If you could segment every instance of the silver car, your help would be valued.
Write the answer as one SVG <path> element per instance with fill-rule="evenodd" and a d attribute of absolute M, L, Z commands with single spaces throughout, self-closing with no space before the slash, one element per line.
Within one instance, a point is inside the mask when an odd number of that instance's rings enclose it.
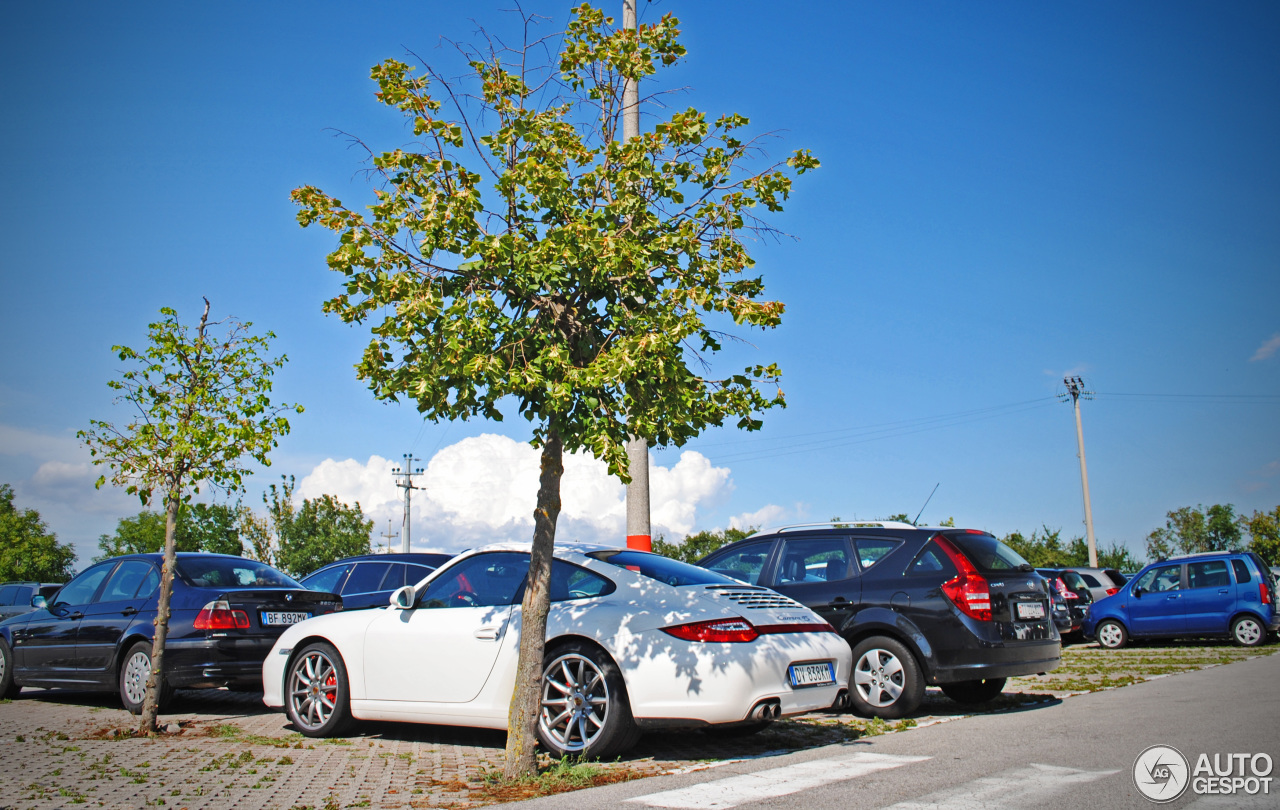
<path fill-rule="evenodd" d="M 38 595 L 49 598 L 61 588 L 63 584 L 53 583 L 19 582 L 0 583 L 0 619 L 4 619 L 34 610 L 31 600 Z"/>
<path fill-rule="evenodd" d="M 1095 602 L 1114 594 L 1124 585 L 1127 579 L 1122 573 L 1115 569 L 1107 569 L 1071 566 L 1066 569 L 1077 572 L 1081 576 L 1089 590 Z"/>

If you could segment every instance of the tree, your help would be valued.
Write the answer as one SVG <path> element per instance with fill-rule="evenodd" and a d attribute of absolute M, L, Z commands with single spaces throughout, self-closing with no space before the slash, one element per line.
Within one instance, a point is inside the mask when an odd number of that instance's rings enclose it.
<path fill-rule="evenodd" d="M 149 325 L 149 343 L 141 352 L 124 346 L 112 347 L 121 361 L 134 365 L 107 385 L 119 393 L 114 402 L 128 404 L 134 413 L 122 424 L 91 419 L 90 429 L 77 434 L 89 448 L 95 465 L 106 465 L 111 474 L 98 477 L 97 487 L 109 482 L 137 495 L 145 508 L 156 495 L 165 505 L 164 558 L 152 653 L 152 665 L 140 723 L 142 733 L 155 733 L 158 687 L 164 676 L 164 652 L 167 635 L 179 508 L 205 485 L 226 492 L 243 490 L 242 479 L 251 472 L 241 459 L 247 458 L 269 467 L 268 453 L 290 429 L 284 411 L 302 412 L 302 407 L 271 403 L 272 376 L 286 361 L 286 357 L 264 358 L 274 334 L 255 336 L 249 332 L 250 325 L 231 318 L 210 324 L 208 299 L 206 305 L 194 334 L 180 323 L 174 309 L 161 308 L 162 319 Z M 213 336 L 211 330 L 225 325 L 225 334 Z"/>
<path fill-rule="evenodd" d="M 1082 537 L 1071 538 L 1064 547 L 1061 537 L 1061 529 L 1050 530 L 1047 526 L 1042 526 L 1041 530 L 1034 531 L 1029 538 L 1016 531 L 1000 539 L 1035 567 L 1044 568 L 1089 567 L 1088 542 Z M 1128 549 L 1116 541 L 1107 546 L 1098 548 L 1098 567 L 1127 571 L 1137 570 L 1142 565 Z"/>
<path fill-rule="evenodd" d="M 755 531 L 755 526 L 744 529 L 731 528 L 714 531 L 706 530 L 687 536 L 678 544 L 668 543 L 661 537 L 653 543 L 653 552 L 672 558 L 691 563 L 695 563 L 720 547 L 748 537 Z"/>
<path fill-rule="evenodd" d="M 187 503 L 180 505 L 175 533 L 175 551 L 202 551 L 238 555 L 244 553 L 240 537 L 241 507 L 221 504 Z M 148 510 L 144 510 L 132 517 L 121 518 L 113 535 L 100 535 L 98 545 L 101 552 L 100 559 L 131 553 L 147 553 L 163 551 L 165 535 L 165 515 Z"/>
<path fill-rule="evenodd" d="M 1153 530 L 1146 539 L 1148 557 L 1153 560 L 1162 559 L 1178 554 L 1186 554 L 1217 550 L 1224 550 L 1237 547 L 1241 539 L 1241 527 L 1232 505 L 1215 504 L 1206 509 L 1201 505 L 1195 508 L 1184 507 L 1168 512 L 1165 527 Z"/>
<path fill-rule="evenodd" d="M 14 492 L 8 483 L 0 485 L 0 581 L 12 580 L 60 582 L 70 579 L 76 555 L 71 545 L 58 543 L 55 534 L 50 531 L 35 509 L 19 509 L 13 504 Z"/>
<path fill-rule="evenodd" d="M 558 515 L 564 451 L 589 450 L 628 483 L 625 443 L 629 432 L 653 445 L 681 445 L 705 429 L 734 419 L 739 428 L 758 429 L 762 411 L 783 404 L 777 365 L 756 365 L 733 374 L 715 375 L 708 358 L 721 348 L 726 325 L 767 328 L 779 324 L 784 305 L 766 299 L 743 240 L 748 235 L 773 233 L 752 216 L 754 207 L 780 212 L 795 175 L 819 164 L 806 150 L 751 174 L 742 164 L 760 151 L 760 141 L 739 135 L 748 119 L 731 113 L 711 122 L 700 110 L 681 110 L 624 145 L 619 138 L 624 80 L 639 80 L 685 55 L 674 16 L 625 33 L 600 11 L 584 4 L 574 10 L 557 59 L 542 63 L 538 53 L 557 37 L 531 40 L 533 19 L 525 18 L 523 45 L 511 49 L 486 36 L 482 48 L 459 47 L 472 72 L 456 82 L 428 65 L 424 77 L 396 59 L 372 68 L 380 102 L 403 113 L 419 142 L 372 156 L 372 173 L 380 183 L 367 216 L 312 186 L 294 190 L 300 225 L 319 225 L 340 234 L 327 265 L 345 278 L 345 290 L 323 306 L 349 324 L 370 321 L 371 340 L 356 371 L 380 400 L 412 399 L 426 419 L 501 418 L 512 409 L 534 424 L 532 444 L 542 450 L 529 579 L 524 598 L 517 682 L 510 709 L 505 776 L 511 780 L 536 773 L 535 746 L 551 555 Z"/>
<path fill-rule="evenodd" d="M 351 556 L 371 553 L 370 535 L 374 521 L 365 520 L 358 502 L 352 508 L 328 493 L 315 500 L 304 499 L 300 507 L 293 506 L 294 478 L 284 476 L 280 489 L 273 483 L 263 498 L 268 507 L 269 525 L 276 539 L 274 553 L 276 564 L 284 571 L 294 576 L 304 576 L 333 561 Z"/>
<path fill-rule="evenodd" d="M 1260 556 L 1270 566 L 1280 565 L 1280 505 L 1270 512 L 1255 511 L 1252 516 L 1246 517 L 1242 515 L 1239 520 L 1240 524 L 1250 533 L 1251 540 L 1249 548 Z"/>

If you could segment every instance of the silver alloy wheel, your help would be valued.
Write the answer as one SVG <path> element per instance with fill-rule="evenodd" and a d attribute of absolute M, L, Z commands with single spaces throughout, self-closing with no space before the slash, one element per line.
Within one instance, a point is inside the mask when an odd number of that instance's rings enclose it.
<path fill-rule="evenodd" d="M 295 661 L 291 667 L 288 684 L 288 693 L 293 719 L 307 730 L 314 731 L 320 729 L 330 720 L 336 708 L 338 687 L 336 668 L 328 656 L 313 648 Z"/>
<path fill-rule="evenodd" d="M 544 670 L 539 721 L 544 734 L 564 751 L 582 751 L 589 747 L 602 733 L 608 721 L 610 694 L 604 673 L 591 658 L 572 652 L 557 658 Z"/>
<path fill-rule="evenodd" d="M 135 705 L 141 705 L 145 700 L 147 682 L 151 674 L 151 660 L 149 654 L 142 650 L 138 650 L 127 660 L 123 673 L 123 690 L 126 697 Z"/>
<path fill-rule="evenodd" d="M 1237 620 L 1233 629 L 1236 641 L 1243 646 L 1252 646 L 1257 644 L 1262 636 L 1262 629 L 1258 622 L 1248 617 Z"/>
<path fill-rule="evenodd" d="M 1124 634 L 1122 629 L 1114 623 L 1108 622 L 1098 629 L 1098 640 L 1104 647 L 1111 648 L 1115 648 L 1121 645 L 1124 640 Z"/>
<path fill-rule="evenodd" d="M 902 694 L 905 684 L 905 675 L 902 663 L 893 653 L 883 649 L 874 648 L 865 652 L 855 665 L 853 682 L 861 697 L 867 704 L 878 708 L 882 708 L 893 705 Z"/>

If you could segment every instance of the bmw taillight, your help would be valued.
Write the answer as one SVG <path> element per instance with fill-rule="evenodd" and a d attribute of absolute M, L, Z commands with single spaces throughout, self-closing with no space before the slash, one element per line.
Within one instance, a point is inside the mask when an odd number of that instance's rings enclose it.
<path fill-rule="evenodd" d="M 941 588 L 951 601 L 965 614 L 981 621 L 992 621 L 991 603 L 988 583 L 978 572 L 972 564 L 951 542 L 940 534 L 933 538 L 948 556 L 959 572 L 957 576 L 943 583 Z"/>
<path fill-rule="evenodd" d="M 194 627 L 198 630 L 215 630 L 248 629 L 250 625 L 248 614 L 242 610 L 233 610 L 227 601 L 213 601 L 205 605 L 195 618 Z"/>
<path fill-rule="evenodd" d="M 686 641 L 711 642 L 751 642 L 760 635 L 749 621 L 739 618 L 721 619 L 684 624 L 661 628 L 668 634 Z"/>

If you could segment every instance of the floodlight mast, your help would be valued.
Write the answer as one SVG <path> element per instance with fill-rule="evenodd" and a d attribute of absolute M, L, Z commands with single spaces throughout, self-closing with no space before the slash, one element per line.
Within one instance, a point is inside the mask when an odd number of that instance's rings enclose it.
<path fill-rule="evenodd" d="M 1089 566 L 1096 568 L 1098 564 L 1096 544 L 1092 518 L 1086 459 L 1083 439 L 1081 415 L 1079 402 L 1080 398 L 1093 399 L 1094 392 L 1085 389 L 1081 376 L 1064 376 L 1064 384 L 1073 402 L 1083 494 L 1084 513 L 1089 561 Z"/>

